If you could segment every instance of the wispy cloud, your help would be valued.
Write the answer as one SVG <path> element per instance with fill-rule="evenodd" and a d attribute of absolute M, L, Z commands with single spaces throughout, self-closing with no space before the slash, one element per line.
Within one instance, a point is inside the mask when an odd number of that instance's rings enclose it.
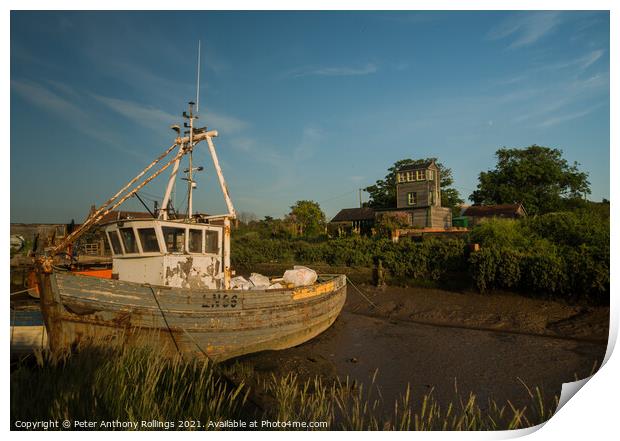
<path fill-rule="evenodd" d="M 232 148 L 239 151 L 245 155 L 248 155 L 258 162 L 265 163 L 275 167 L 284 167 L 287 158 L 274 149 L 264 145 L 260 145 L 255 138 L 244 136 L 238 136 L 231 139 L 230 144 Z"/>
<path fill-rule="evenodd" d="M 602 74 L 597 74 L 582 80 L 576 80 L 560 82 L 553 86 L 540 90 L 540 94 L 544 94 L 546 104 L 535 106 L 513 119 L 514 123 L 522 123 L 528 121 L 544 120 L 539 126 L 545 127 L 555 124 L 556 114 L 564 109 L 578 106 L 582 106 L 596 97 L 601 98 L 608 95 L 609 81 L 608 75 Z"/>
<path fill-rule="evenodd" d="M 377 65 L 373 63 L 368 63 L 363 66 L 343 66 L 307 67 L 295 69 L 290 71 L 285 74 L 285 77 L 291 77 L 293 78 L 311 76 L 356 76 L 373 74 L 378 71 Z"/>
<path fill-rule="evenodd" d="M 192 96 L 195 92 L 195 84 L 188 74 L 188 82 L 176 81 L 155 73 L 155 69 L 150 69 L 131 62 L 121 61 L 113 59 L 105 60 L 97 60 L 93 61 L 100 66 L 100 72 L 121 81 L 135 89 L 140 91 L 146 96 L 151 96 L 155 95 L 171 103 L 177 101 L 179 96 Z"/>
<path fill-rule="evenodd" d="M 492 40 L 501 39 L 512 37 L 513 39 L 508 47 L 514 49 L 533 44 L 545 36 L 553 32 L 562 21 L 559 12 L 533 12 L 525 14 L 519 14 L 503 21 L 489 31 L 487 37 Z"/>
<path fill-rule="evenodd" d="M 585 69 L 596 62 L 603 55 L 604 51 L 605 50 L 599 49 L 593 51 L 586 56 L 581 60 L 581 65 L 582 69 Z"/>
<path fill-rule="evenodd" d="M 64 83 L 53 81 L 48 81 L 58 91 L 52 91 L 43 84 L 26 80 L 11 80 L 11 90 L 24 99 L 43 110 L 48 112 L 63 120 L 70 127 L 81 133 L 124 153 L 129 153 L 143 160 L 142 155 L 130 149 L 123 149 L 122 144 L 112 133 L 100 124 L 99 120 L 86 111 L 82 102 L 78 101 L 80 95 L 73 89 Z"/>
<path fill-rule="evenodd" d="M 536 126 L 538 127 L 544 128 L 563 123 L 583 117 L 591 113 L 602 105 L 598 104 L 587 109 L 581 111 L 560 115 L 555 116 L 546 119 Z"/>
<path fill-rule="evenodd" d="M 322 138 L 323 138 L 323 134 L 321 130 L 315 127 L 307 126 L 302 131 L 302 136 L 299 145 L 294 149 L 293 154 L 295 161 L 303 161 L 311 158 L 318 149 Z"/>
<path fill-rule="evenodd" d="M 178 117 L 154 107 L 144 105 L 131 101 L 97 95 L 93 94 L 93 98 L 107 106 L 114 111 L 131 120 L 146 127 L 157 128 L 161 129 L 174 123 L 178 120 Z"/>
<path fill-rule="evenodd" d="M 218 113 L 207 111 L 203 119 L 202 115 L 200 120 L 204 120 L 209 127 L 225 133 L 236 133 L 244 130 L 250 126 L 250 124 L 235 117 Z"/>
<path fill-rule="evenodd" d="M 155 107 L 133 101 L 101 96 L 92 94 L 94 98 L 119 114 L 137 123 L 147 127 L 158 129 L 167 127 L 179 121 L 179 117 Z M 209 126 L 209 127 L 225 133 L 232 133 L 241 131 L 248 127 L 249 124 L 237 118 L 208 111 L 203 119 Z"/>
<path fill-rule="evenodd" d="M 68 118 L 77 118 L 81 119 L 83 115 L 82 111 L 79 107 L 65 99 L 38 83 L 25 80 L 11 80 L 11 86 L 12 90 L 23 98 L 42 109 L 61 116 L 63 115 Z"/>
<path fill-rule="evenodd" d="M 569 68 L 576 68 L 582 70 L 586 69 L 600 59 L 604 52 L 605 51 L 601 49 L 597 49 L 589 52 L 582 56 L 572 60 L 564 61 L 555 63 L 551 63 L 541 66 L 536 70 L 557 70 Z"/>

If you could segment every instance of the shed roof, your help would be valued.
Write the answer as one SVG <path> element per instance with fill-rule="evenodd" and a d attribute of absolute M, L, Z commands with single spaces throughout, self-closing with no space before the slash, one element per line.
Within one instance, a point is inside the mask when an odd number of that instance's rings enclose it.
<path fill-rule="evenodd" d="M 421 164 L 413 164 L 405 165 L 399 168 L 398 171 L 416 170 L 429 168 L 432 165 L 436 165 L 434 160 L 430 160 L 432 161 L 427 161 Z"/>
<path fill-rule="evenodd" d="M 374 220 L 375 216 L 375 210 L 372 208 L 365 207 L 363 208 L 352 208 L 342 209 L 330 222 L 342 222 L 353 221 L 370 220 Z"/>
<path fill-rule="evenodd" d="M 463 211 L 462 216 L 481 217 L 503 216 L 506 217 L 510 216 L 512 217 L 526 214 L 522 204 L 500 204 L 498 205 L 473 205 L 467 208 Z"/>
<path fill-rule="evenodd" d="M 97 224 L 100 225 L 118 220 L 137 219 L 151 219 L 154 217 L 149 213 L 143 212 L 125 211 L 121 211 L 115 210 L 106 214 Z"/>

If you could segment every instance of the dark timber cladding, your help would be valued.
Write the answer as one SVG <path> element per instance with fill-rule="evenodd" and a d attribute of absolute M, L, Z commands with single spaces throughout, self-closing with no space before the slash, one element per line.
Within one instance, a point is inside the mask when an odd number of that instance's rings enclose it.
<path fill-rule="evenodd" d="M 433 206 L 441 207 L 440 184 L 440 171 L 434 161 L 431 161 L 418 166 L 413 165 L 401 167 L 397 173 L 397 208 L 413 208 Z"/>
<path fill-rule="evenodd" d="M 452 222 L 450 209 L 441 207 L 441 196 L 440 183 L 441 177 L 439 168 L 433 160 L 419 165 L 409 165 L 401 167 L 397 172 L 396 189 L 397 209 L 392 211 L 408 212 L 410 225 L 416 227 L 449 228 Z"/>

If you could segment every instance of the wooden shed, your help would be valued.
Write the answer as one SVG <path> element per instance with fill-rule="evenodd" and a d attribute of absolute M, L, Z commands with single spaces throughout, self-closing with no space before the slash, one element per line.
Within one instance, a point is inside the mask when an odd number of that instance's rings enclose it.
<path fill-rule="evenodd" d="M 330 234 L 339 236 L 352 233 L 361 234 L 370 234 L 375 221 L 375 210 L 367 207 L 361 208 L 352 208 L 342 209 L 329 223 L 328 227 Z"/>
<path fill-rule="evenodd" d="M 475 205 L 464 208 L 464 209 L 460 215 L 467 218 L 470 226 L 474 226 L 480 223 L 484 218 L 495 218 L 495 217 L 512 219 L 525 217 L 527 214 L 522 204 L 501 204 L 497 205 Z"/>

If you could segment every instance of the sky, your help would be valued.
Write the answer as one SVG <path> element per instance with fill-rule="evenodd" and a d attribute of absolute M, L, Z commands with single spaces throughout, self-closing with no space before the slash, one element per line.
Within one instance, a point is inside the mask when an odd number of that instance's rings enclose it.
<path fill-rule="evenodd" d="M 11 16 L 10 69 L 10 222 L 79 222 L 85 218 L 90 206 L 102 203 L 174 142 L 170 125 L 179 123 L 189 100 L 195 100 L 198 40 L 201 44 L 200 124 L 219 131 L 216 147 L 236 211 L 282 218 L 297 200 L 317 200 L 330 219 L 342 208 L 358 207 L 358 190 L 384 177 L 389 167 L 399 159 L 435 157 L 453 172 L 456 187 L 465 201 L 477 186 L 479 172 L 495 168 L 495 150 L 504 147 L 525 147 L 535 144 L 561 149 L 569 162 L 577 161 L 591 182 L 591 201 L 610 197 L 609 13 L 592 11 L 256 12 L 40 12 L 12 11 Z M 194 209 L 211 214 L 226 212 L 205 143 L 195 148 L 194 163 L 203 167 L 194 196 Z M 167 172 L 140 193 L 149 205 L 162 198 Z M 186 194 L 181 180 L 173 200 L 181 208 Z M 123 209 L 143 210 L 134 198 Z"/>

